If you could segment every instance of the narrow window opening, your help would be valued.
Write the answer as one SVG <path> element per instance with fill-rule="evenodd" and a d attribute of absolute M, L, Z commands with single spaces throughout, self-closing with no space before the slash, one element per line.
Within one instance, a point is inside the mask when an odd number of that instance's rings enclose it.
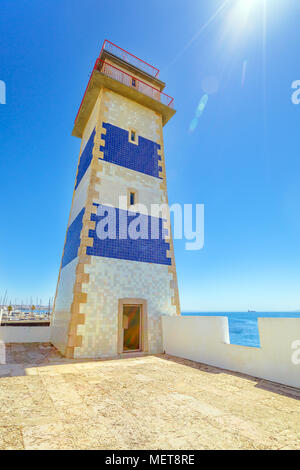
<path fill-rule="evenodd" d="M 130 204 L 131 206 L 135 204 L 135 194 L 134 192 L 130 192 Z"/>
<path fill-rule="evenodd" d="M 132 78 L 132 86 L 135 87 L 136 87 L 136 79 Z"/>
<path fill-rule="evenodd" d="M 136 132 L 132 130 L 131 133 L 131 141 L 134 142 L 136 141 Z"/>

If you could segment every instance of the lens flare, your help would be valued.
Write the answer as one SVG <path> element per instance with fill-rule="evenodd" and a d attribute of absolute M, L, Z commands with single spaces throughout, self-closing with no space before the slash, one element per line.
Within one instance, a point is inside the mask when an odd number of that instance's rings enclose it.
<path fill-rule="evenodd" d="M 198 105 L 196 112 L 196 116 L 197 118 L 200 117 L 204 110 L 207 104 L 208 100 L 208 95 L 206 94 L 204 95 L 203 95 Z"/>
<path fill-rule="evenodd" d="M 202 81 L 202 88 L 205 93 L 208 94 L 208 95 L 217 93 L 217 92 L 219 88 L 219 80 L 214 76 L 206 76 Z"/>
<path fill-rule="evenodd" d="M 198 123 L 198 120 L 201 116 L 207 104 L 208 100 L 208 95 L 206 94 L 204 94 L 201 98 L 196 110 L 195 116 L 191 122 L 189 128 L 190 133 L 194 132 L 197 127 Z"/>
<path fill-rule="evenodd" d="M 241 86 L 243 89 L 245 82 L 247 67 L 247 62 L 248 64 L 247 60 L 244 60 L 242 70 Z"/>
<path fill-rule="evenodd" d="M 189 130 L 191 133 L 194 132 L 197 127 L 198 123 L 198 119 L 197 118 L 193 118 L 190 124 Z"/>

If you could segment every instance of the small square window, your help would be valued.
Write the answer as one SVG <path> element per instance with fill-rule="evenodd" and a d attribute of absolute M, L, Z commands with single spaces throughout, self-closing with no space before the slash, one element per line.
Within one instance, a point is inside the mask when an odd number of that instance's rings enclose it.
<path fill-rule="evenodd" d="M 130 135 L 131 141 L 134 142 L 136 141 L 136 132 L 132 130 L 131 129 Z"/>
<path fill-rule="evenodd" d="M 129 197 L 130 201 L 130 204 L 131 206 L 135 204 L 135 194 L 134 192 L 130 192 L 130 199 Z"/>

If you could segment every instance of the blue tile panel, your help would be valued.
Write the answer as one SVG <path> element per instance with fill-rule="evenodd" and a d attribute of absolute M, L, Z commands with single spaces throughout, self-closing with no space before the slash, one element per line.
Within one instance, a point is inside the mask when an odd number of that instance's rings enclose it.
<path fill-rule="evenodd" d="M 105 161 L 119 165 L 151 176 L 159 178 L 159 170 L 161 170 L 161 156 L 156 152 L 160 149 L 160 145 L 152 141 L 138 135 L 138 144 L 129 142 L 129 133 L 128 131 L 108 123 L 103 123 L 103 126 L 106 130 L 106 134 L 102 134 L 101 136 L 105 141 L 105 146 L 100 146 L 100 151 L 103 151 Z"/>
<path fill-rule="evenodd" d="M 92 152 L 93 150 L 95 133 L 95 129 L 94 129 L 83 151 L 82 151 L 78 167 L 77 179 L 76 180 L 75 189 L 77 188 L 80 182 L 87 170 L 91 162 L 93 154 Z"/>
<path fill-rule="evenodd" d="M 87 247 L 87 255 L 100 256 L 104 257 L 122 259 L 143 262 L 167 265 L 171 265 L 171 258 L 167 258 L 167 252 L 170 248 L 169 243 L 165 241 L 165 231 L 163 228 L 163 219 L 144 215 L 140 215 L 144 222 L 148 224 L 147 239 L 131 239 L 128 237 L 125 239 L 120 238 L 120 217 L 127 217 L 127 230 L 130 223 L 134 218 L 139 216 L 139 214 L 116 208 L 115 210 L 116 220 L 116 235 L 115 239 L 100 239 L 97 235 L 96 230 L 89 230 L 89 237 L 94 238 L 93 247 Z M 106 209 L 110 210 L 112 209 L 102 205 L 103 215 L 91 214 L 91 220 L 96 222 L 96 228 L 99 221 L 107 216 Z M 151 239 L 151 227 L 158 227 L 156 239 Z M 94 204 L 98 207 L 100 205 Z"/>
<path fill-rule="evenodd" d="M 80 237 L 85 209 L 82 209 L 81 211 L 69 227 L 67 233 L 65 247 L 62 262 L 62 268 L 68 264 L 74 259 L 78 256 L 78 249 L 80 245 Z"/>

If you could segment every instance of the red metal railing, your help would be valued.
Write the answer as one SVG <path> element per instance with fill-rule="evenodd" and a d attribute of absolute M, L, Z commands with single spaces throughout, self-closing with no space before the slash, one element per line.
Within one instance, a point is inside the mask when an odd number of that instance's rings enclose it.
<path fill-rule="evenodd" d="M 136 60 L 137 67 L 143 70 L 147 73 L 157 78 L 160 70 L 156 68 L 119 47 L 107 40 L 105 40 L 102 47 L 99 57 L 96 61 L 83 97 L 77 114 L 75 119 L 75 123 L 80 111 L 83 102 L 94 71 L 99 68 L 100 62 L 104 63 L 100 58 L 104 49 L 128 62 L 134 65 Z M 112 76 L 108 74 L 109 70 L 108 68 L 109 64 L 105 63 L 106 74 L 127 85 L 135 88 L 147 95 L 159 101 L 168 106 L 173 107 L 174 98 L 173 98 L 143 82 L 141 80 L 135 79 L 138 86 L 133 86 L 125 76 L 131 77 L 131 80 L 135 78 L 110 64 Z M 112 68 L 119 72 L 112 72 Z M 101 72 L 105 73 L 102 69 Z"/>
<path fill-rule="evenodd" d="M 154 77 L 158 77 L 159 71 L 157 68 L 140 59 L 132 54 L 121 48 L 115 44 L 108 40 L 105 40 L 103 44 L 99 58 L 101 57 L 103 50 L 105 50 L 136 67 L 153 76 Z"/>
<path fill-rule="evenodd" d="M 173 98 L 157 89 L 116 67 L 106 62 L 99 58 L 96 63 L 96 69 L 102 73 L 120 82 L 129 87 L 133 88 L 142 93 L 156 100 L 169 107 L 173 107 L 174 98 Z"/>

